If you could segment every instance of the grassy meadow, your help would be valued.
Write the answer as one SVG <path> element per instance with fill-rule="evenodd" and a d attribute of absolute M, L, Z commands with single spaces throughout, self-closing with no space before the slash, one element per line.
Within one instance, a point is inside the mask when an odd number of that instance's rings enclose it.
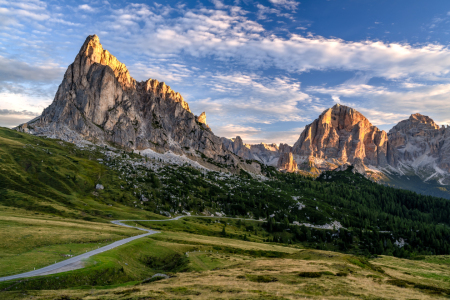
<path fill-rule="evenodd" d="M 350 255 L 333 252 L 233 240 L 217 237 L 209 237 L 181 232 L 169 232 L 143 238 L 91 258 L 86 268 L 64 273 L 0 284 L 2 299 L 266 299 L 448 299 L 450 292 L 444 273 L 446 264 L 448 257 L 425 258 L 421 261 L 413 261 L 384 256 L 370 260 Z M 170 275 L 168 279 L 150 277 L 158 272 Z M 429 276 L 440 272 L 441 276 Z"/>
<path fill-rule="evenodd" d="M 143 233 L 142 231 L 106 223 L 83 221 L 85 220 L 67 219 L 62 217 L 30 212 L 20 209 L 0 206 L 0 276 L 7 276 L 37 269 L 68 258 L 68 255 L 77 255 L 111 243 L 118 240 Z"/>

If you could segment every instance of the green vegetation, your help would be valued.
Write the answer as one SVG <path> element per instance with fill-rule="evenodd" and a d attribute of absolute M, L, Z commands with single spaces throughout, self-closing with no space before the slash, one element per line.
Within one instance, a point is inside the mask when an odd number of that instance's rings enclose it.
<path fill-rule="evenodd" d="M 318 250 L 302 250 L 284 246 L 242 241 L 231 243 L 228 238 L 209 237 L 181 232 L 171 232 L 143 238 L 91 258 L 85 269 L 47 276 L 17 281 L 0 283 L 2 299 L 91 299 L 146 299 L 150 298 L 165 299 L 183 298 L 196 299 L 296 299 L 300 298 L 317 299 L 381 299 L 405 299 L 444 298 L 450 296 L 448 282 L 435 278 L 426 278 L 403 271 L 419 270 L 418 266 L 409 266 L 410 261 L 387 256 L 369 261 L 350 255 Z M 268 247 L 272 247 L 278 251 L 285 253 L 283 257 L 259 257 L 246 252 L 251 249 L 255 251 L 264 251 Z M 436 272 L 437 264 L 422 261 L 416 261 L 422 272 Z M 235 251 L 217 250 L 213 245 L 226 245 Z M 150 276 L 162 272 L 170 276 L 169 279 Z"/>
<path fill-rule="evenodd" d="M 24 210 L 5 207 L 0 207 L 0 277 L 29 271 L 52 264 L 56 261 L 64 260 L 71 256 L 75 256 L 127 237 L 142 234 L 142 231 L 110 224 L 54 217 Z"/>
<path fill-rule="evenodd" d="M 19 299 L 31 296 L 41 299 L 126 299 L 153 298 L 164 299 L 183 298 L 290 299 L 299 298 L 374 299 L 381 295 L 386 298 L 413 299 L 428 297 L 449 297 L 450 204 L 447 200 L 376 184 L 351 171 L 327 172 L 316 178 L 298 174 L 279 173 L 272 167 L 263 166 L 264 179 L 259 179 L 244 171 L 238 174 L 222 173 L 195 168 L 189 164 L 177 165 L 118 149 L 92 146 L 80 147 L 64 142 L 31 136 L 0 127 L 0 276 L 32 270 L 126 237 L 143 233 L 133 229 L 114 225 L 109 222 L 116 219 L 143 220 L 162 219 L 190 212 L 193 216 L 170 222 L 129 222 L 163 232 L 144 238 L 92 257 L 84 263 L 84 268 L 64 273 L 0 283 L 1 299 Z M 168 274 L 170 279 L 159 276 L 151 277 L 158 273 Z M 239 220 L 232 217 L 251 219 Z"/>
<path fill-rule="evenodd" d="M 25 208 L 33 211 L 73 218 L 103 222 L 112 219 L 153 219 L 189 212 L 202 215 L 222 215 L 267 220 L 264 224 L 258 223 L 248 224 L 249 228 L 234 229 L 223 226 L 212 226 L 195 229 L 183 226 L 183 231 L 248 240 L 289 244 L 300 244 L 306 247 L 350 253 L 367 256 L 384 254 L 412 258 L 423 255 L 450 253 L 450 202 L 441 198 L 436 198 L 376 184 L 351 171 L 327 172 L 316 178 L 295 174 L 280 173 L 265 167 L 265 174 L 271 179 L 263 181 L 243 172 L 239 176 L 197 169 L 187 164 L 180 166 L 165 163 L 159 160 L 146 158 L 134 153 L 98 147 L 81 148 L 71 144 L 32 136 L 5 129 L 0 129 L 0 168 L 0 205 Z M 294 222 L 318 225 L 331 224 L 336 219 L 347 229 L 325 230 L 293 225 Z M 180 230 L 176 222 L 167 226 Z M 105 189 L 95 189 L 96 184 L 102 184 Z"/>
<path fill-rule="evenodd" d="M 126 180 L 121 180 L 116 172 L 109 169 L 98 159 L 104 159 L 105 155 L 100 151 L 105 150 L 97 147 L 85 149 L 79 148 L 72 144 L 54 140 L 36 137 L 0 127 L 0 205 L 21 208 L 39 213 L 62 216 L 67 218 L 80 219 L 104 222 L 108 220 L 133 218 L 152 219 L 157 219 L 162 217 L 151 212 L 134 209 L 135 196 L 132 190 L 125 190 L 120 187 L 126 184 Z M 105 188 L 101 190 L 95 190 L 96 184 L 102 184 Z"/>

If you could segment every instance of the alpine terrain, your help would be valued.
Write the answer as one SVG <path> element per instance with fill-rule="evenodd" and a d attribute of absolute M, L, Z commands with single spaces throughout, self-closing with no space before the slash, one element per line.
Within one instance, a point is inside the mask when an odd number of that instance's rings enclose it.
<path fill-rule="evenodd" d="M 239 158 L 225 149 L 219 137 L 215 136 L 207 124 L 205 112 L 198 117 L 190 111 L 189 106 L 180 94 L 175 92 L 163 82 L 152 79 L 140 83 L 131 77 L 125 65 L 103 48 L 97 35 L 90 35 L 85 41 L 74 61 L 68 68 L 51 105 L 45 109 L 41 116 L 25 124 L 19 126 L 18 130 L 37 135 L 46 136 L 76 143 L 91 142 L 101 145 L 117 146 L 126 149 L 165 152 L 170 151 L 179 155 L 186 155 L 203 163 L 209 162 L 216 165 L 223 164 L 229 168 L 245 169 L 257 173 L 261 170 L 258 164 L 248 164 L 241 162 Z"/>
<path fill-rule="evenodd" d="M 327 109 L 301 132 L 296 144 L 245 144 L 239 136 L 232 139 L 216 136 L 206 122 L 206 113 L 195 116 L 181 95 L 155 79 L 139 82 L 133 79 L 126 67 L 102 47 L 96 34 L 86 39 L 73 63 L 69 66 L 50 106 L 38 117 L 13 129 L 0 128 L 0 299 L 74 300 L 85 299 L 433 299 L 448 299 L 450 256 L 450 203 L 446 186 L 450 181 L 450 129 L 437 126 L 429 117 L 416 114 L 398 124 L 387 133 L 373 125 L 358 111 L 340 104 Z"/>

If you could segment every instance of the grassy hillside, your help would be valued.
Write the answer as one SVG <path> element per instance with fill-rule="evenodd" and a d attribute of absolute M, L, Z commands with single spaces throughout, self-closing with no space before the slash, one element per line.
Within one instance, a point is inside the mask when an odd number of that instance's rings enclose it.
<path fill-rule="evenodd" d="M 32 136 L 1 128 L 0 134 L 0 276 L 28 271 L 141 232 L 111 224 L 113 219 L 160 219 L 189 212 L 194 216 L 171 222 L 130 222 L 140 226 L 160 230 L 160 234 L 149 236 L 95 256 L 84 262 L 84 268 L 64 273 L 0 283 L 1 299 L 159 299 L 296 299 L 305 297 L 315 299 L 420 299 L 449 297 L 450 203 L 444 199 L 427 196 L 376 184 L 351 171 L 327 172 L 316 178 L 295 174 L 278 173 L 272 168 L 264 168 L 266 176 L 257 178 L 245 172 L 235 175 L 195 168 L 187 163 L 177 165 L 119 150 L 92 146 L 80 147 L 60 141 Z M 157 273 L 168 274 L 170 279 L 150 278 Z M 238 220 L 231 217 L 242 217 L 253 220 Z M 105 189 L 95 189 L 100 183 Z"/>
<path fill-rule="evenodd" d="M 40 213 L 55 215 L 72 218 L 105 222 L 105 220 L 141 218 L 162 218 L 151 212 L 135 209 L 133 203 L 137 199 L 131 191 L 124 191 L 120 187 L 125 184 L 124 180 L 119 179 L 117 173 L 107 168 L 98 160 L 105 156 L 96 148 L 81 149 L 72 144 L 60 141 L 36 137 L 0 127 L 0 205 L 21 208 Z M 95 190 L 96 184 L 101 184 L 106 188 L 103 190 Z M 119 198 L 123 202 L 118 202 Z"/>
<path fill-rule="evenodd" d="M 141 239 L 91 258 L 85 269 L 50 276 L 0 284 L 2 299 L 88 299 L 304 299 L 447 299 L 450 294 L 448 287 L 448 257 L 432 256 L 419 261 L 413 261 L 384 256 L 377 259 L 370 260 L 350 255 L 318 250 L 300 249 L 278 245 L 247 242 L 232 243 L 226 238 L 207 238 L 201 235 L 173 232 L 169 234 L 163 233 Z M 151 279 L 157 272 L 169 275 L 169 279 L 158 277 Z"/>
<path fill-rule="evenodd" d="M 69 255 L 78 255 L 118 240 L 131 236 L 142 234 L 142 231 L 100 222 L 90 222 L 82 220 L 67 219 L 57 216 L 53 217 L 45 214 L 32 212 L 25 210 L 6 207 L 0 207 L 0 277 L 6 276 L 29 271 L 43 267 L 68 258 Z"/>
<path fill-rule="evenodd" d="M 400 257 L 411 257 L 434 254 L 450 254 L 450 202 L 445 199 L 420 195 L 413 192 L 388 187 L 374 183 L 358 174 L 353 174 L 350 169 L 340 172 L 327 172 L 316 178 L 295 174 L 278 173 L 274 169 L 266 168 L 266 178 L 256 178 L 243 171 L 239 176 L 195 168 L 186 163 L 182 164 L 166 163 L 160 159 L 143 157 L 133 153 L 93 146 L 81 148 L 74 145 L 54 140 L 36 137 L 6 129 L 0 129 L 0 160 L 0 205 L 23 208 L 37 212 L 71 218 L 104 222 L 114 219 L 152 219 L 186 213 L 208 216 L 215 215 L 249 218 L 266 221 L 253 228 L 261 232 L 260 241 L 299 244 L 317 249 L 339 251 L 361 255 L 385 254 Z M 308 224 L 320 225 L 330 229 L 339 229 L 339 221 L 345 228 L 338 231 L 309 228 Z M 228 236 L 234 238 L 245 238 L 229 232 Z M 105 189 L 98 190 L 94 187 L 101 183 Z M 307 224 L 298 227 L 293 223 Z"/>

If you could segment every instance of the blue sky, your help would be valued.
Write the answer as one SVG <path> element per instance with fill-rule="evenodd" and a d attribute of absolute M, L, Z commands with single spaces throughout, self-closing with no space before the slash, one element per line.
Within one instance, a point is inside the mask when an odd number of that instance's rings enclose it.
<path fill-rule="evenodd" d="M 439 124 L 450 124 L 450 1 L 426 1 L 318 0 L 297 2 L 293 0 L 242 1 L 78 1 L 0 0 L 0 126 L 13 126 L 39 115 L 51 102 L 68 65 L 72 63 L 86 37 L 97 33 L 103 46 L 128 67 L 132 76 L 139 81 L 153 78 L 163 81 L 182 94 L 196 115 L 206 110 L 208 124 L 217 135 L 228 137 L 239 135 L 248 143 L 269 142 L 294 144 L 306 124 L 311 122 L 325 109 L 339 103 L 353 107 L 365 115 L 375 125 L 387 131 L 398 122 L 417 112 L 430 116 Z"/>

